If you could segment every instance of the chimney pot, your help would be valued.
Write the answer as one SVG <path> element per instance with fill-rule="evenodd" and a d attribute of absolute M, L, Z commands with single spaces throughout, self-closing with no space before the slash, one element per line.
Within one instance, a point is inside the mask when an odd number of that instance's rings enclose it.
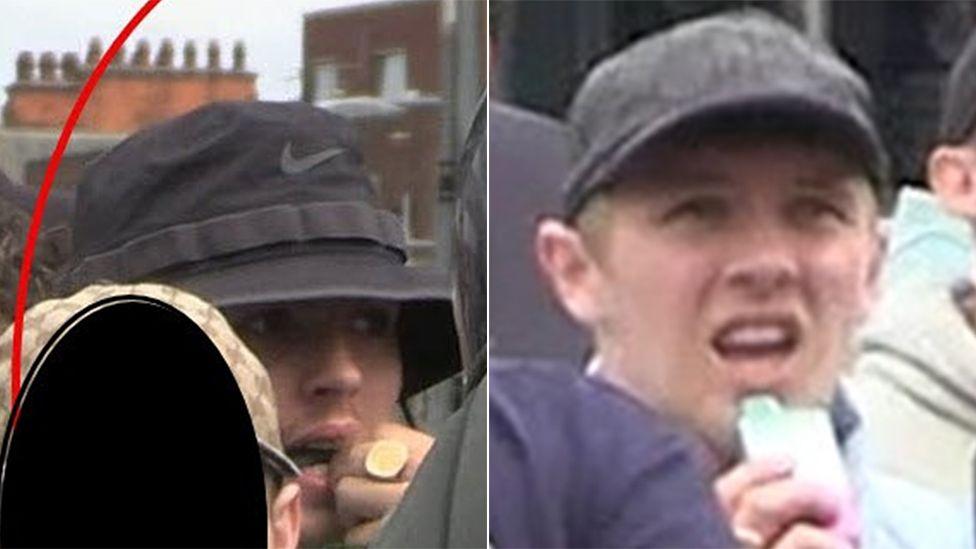
<path fill-rule="evenodd" d="M 233 70 L 238 72 L 245 71 L 246 50 L 243 41 L 237 41 L 234 46 L 233 51 Z"/>
<path fill-rule="evenodd" d="M 101 41 L 98 37 L 93 37 L 89 42 L 88 49 L 85 60 L 86 64 L 95 66 L 103 55 L 103 47 Z"/>
<path fill-rule="evenodd" d="M 35 63 L 33 54 L 28 51 L 23 51 L 17 56 L 16 67 L 16 81 L 23 82 L 31 81 L 34 77 Z"/>
<path fill-rule="evenodd" d="M 55 81 L 56 60 L 54 52 L 45 52 L 41 54 L 39 63 L 40 71 L 40 77 L 42 81 Z"/>
<path fill-rule="evenodd" d="M 191 40 L 187 40 L 184 45 L 183 51 L 184 59 L 184 69 L 193 70 L 197 68 L 197 48 L 195 43 Z"/>
<path fill-rule="evenodd" d="M 131 61 L 132 65 L 142 68 L 148 67 L 150 59 L 150 52 L 148 40 L 142 39 L 138 41 L 138 42 Z"/>
<path fill-rule="evenodd" d="M 208 47 L 208 69 L 212 71 L 220 71 L 220 46 L 216 40 L 211 40 Z"/>
<path fill-rule="evenodd" d="M 82 73 L 80 67 L 80 61 L 78 55 L 73 52 L 67 52 L 62 55 L 61 60 L 61 70 L 62 78 L 67 81 L 77 81 L 82 79 Z"/>
<path fill-rule="evenodd" d="M 167 38 L 163 40 L 159 49 L 157 52 L 156 63 L 157 67 L 169 69 L 173 67 L 174 48 L 171 40 Z"/>
<path fill-rule="evenodd" d="M 115 56 L 112 60 L 110 65 L 114 67 L 120 67 L 126 65 L 126 48 L 123 44 L 117 52 Z"/>

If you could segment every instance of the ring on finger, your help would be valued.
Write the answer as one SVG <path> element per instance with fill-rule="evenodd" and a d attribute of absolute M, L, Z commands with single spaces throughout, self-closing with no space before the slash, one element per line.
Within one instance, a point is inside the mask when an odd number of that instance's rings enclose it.
<path fill-rule="evenodd" d="M 398 477 L 405 467 L 409 457 L 408 447 L 403 443 L 392 439 L 381 439 L 374 443 L 365 457 L 364 468 L 370 476 L 378 480 L 392 480 Z"/>

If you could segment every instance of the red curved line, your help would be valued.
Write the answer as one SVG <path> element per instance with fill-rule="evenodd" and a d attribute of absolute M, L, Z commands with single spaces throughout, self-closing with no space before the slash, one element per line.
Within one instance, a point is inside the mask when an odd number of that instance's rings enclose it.
<path fill-rule="evenodd" d="M 11 408 L 13 408 L 20 389 L 21 356 L 23 329 L 23 321 L 28 291 L 28 285 L 37 237 L 49 193 L 66 147 L 76 124 L 94 88 L 112 60 L 133 31 L 161 0 L 148 0 L 122 30 L 102 57 L 86 82 L 75 102 L 61 133 L 46 169 L 45 176 L 36 201 L 27 237 L 25 250 L 21 265 L 15 308 L 11 363 Z"/>

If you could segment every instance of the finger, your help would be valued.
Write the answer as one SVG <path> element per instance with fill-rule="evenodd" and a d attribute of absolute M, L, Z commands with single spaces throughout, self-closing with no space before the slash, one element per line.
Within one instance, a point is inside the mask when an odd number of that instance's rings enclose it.
<path fill-rule="evenodd" d="M 407 445 L 411 454 L 424 454 L 428 451 L 434 442 L 434 438 L 424 432 L 414 429 L 402 424 L 389 422 L 382 424 L 376 428 L 376 438 L 389 438 L 401 441 Z"/>
<path fill-rule="evenodd" d="M 852 549 L 856 546 L 852 541 L 822 528 L 804 523 L 799 523 L 790 528 L 771 546 L 775 549 Z"/>
<path fill-rule="evenodd" d="M 409 457 L 403 471 L 400 476 L 401 480 L 407 480 L 411 479 L 426 455 L 434 444 L 435 439 L 426 433 L 413 429 L 401 424 L 393 423 L 386 423 L 379 426 L 376 432 L 377 438 L 386 438 L 399 441 L 407 446 Z"/>
<path fill-rule="evenodd" d="M 347 476 L 362 477 L 368 477 L 369 475 L 365 467 L 366 456 L 373 445 L 373 441 L 369 441 L 355 444 L 349 448 L 337 454 L 332 459 L 329 464 L 329 472 L 331 477 L 335 479 L 341 479 Z"/>
<path fill-rule="evenodd" d="M 789 477 L 792 473 L 794 463 L 787 457 L 757 459 L 740 464 L 714 482 L 714 490 L 726 515 L 731 517 L 734 513 L 742 494 L 748 490 L 760 485 L 773 481 Z"/>
<path fill-rule="evenodd" d="M 389 423 L 378 427 L 370 439 L 355 444 L 347 450 L 336 455 L 330 463 L 330 472 L 334 478 L 341 478 L 345 476 L 369 476 L 368 472 L 365 467 L 366 458 L 376 441 L 383 439 L 395 440 L 405 445 L 408 451 L 408 457 L 403 469 L 392 481 L 405 481 L 412 478 L 426 454 L 432 446 L 434 439 L 424 433 L 397 424 Z"/>
<path fill-rule="evenodd" d="M 767 542 L 775 538 L 795 524 L 803 522 L 825 527 L 832 527 L 840 515 L 840 500 L 835 494 L 820 486 L 788 479 L 775 481 L 747 490 L 741 497 L 732 519 L 733 530 L 742 530 L 754 532 Z"/>
<path fill-rule="evenodd" d="M 767 546 L 766 541 L 763 536 L 759 533 L 746 527 L 732 525 L 732 532 L 733 536 L 741 545 L 742 549 L 759 549 Z"/>
<path fill-rule="evenodd" d="M 337 483 L 335 491 L 336 510 L 341 520 L 349 526 L 366 520 L 380 519 L 397 505 L 402 498 L 408 485 L 407 483 L 393 483 L 373 480 L 361 477 L 349 476 L 343 478 Z"/>
<path fill-rule="evenodd" d="M 377 519 L 356 526 L 347 530 L 344 540 L 345 544 L 355 546 L 367 546 L 372 542 L 382 528 L 382 519 Z"/>

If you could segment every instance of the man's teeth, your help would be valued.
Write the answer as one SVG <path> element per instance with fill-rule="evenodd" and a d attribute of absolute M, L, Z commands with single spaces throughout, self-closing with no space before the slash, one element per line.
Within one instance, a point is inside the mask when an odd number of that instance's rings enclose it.
<path fill-rule="evenodd" d="M 320 463 L 318 464 L 302 467 L 302 471 L 316 473 L 324 475 L 328 474 L 328 464 L 324 463 Z"/>
<path fill-rule="evenodd" d="M 724 346 L 732 346 L 737 347 L 746 346 L 750 347 L 763 346 L 783 345 L 788 342 L 789 337 L 784 328 L 777 326 L 745 327 L 736 329 L 726 334 L 721 338 L 720 343 Z"/>

